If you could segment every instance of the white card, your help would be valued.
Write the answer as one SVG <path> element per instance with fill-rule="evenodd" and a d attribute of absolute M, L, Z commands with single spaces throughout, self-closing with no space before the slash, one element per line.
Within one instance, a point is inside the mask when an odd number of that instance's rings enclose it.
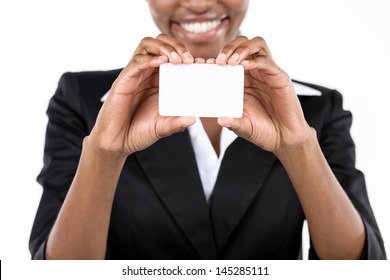
<path fill-rule="evenodd" d="M 244 75 L 244 70 L 243 66 L 222 66 L 214 64 L 171 64 L 167 63 L 160 66 L 159 80 L 159 113 L 163 116 L 185 116 L 208 117 L 218 117 L 222 116 L 229 117 L 242 117 L 243 111 Z"/>

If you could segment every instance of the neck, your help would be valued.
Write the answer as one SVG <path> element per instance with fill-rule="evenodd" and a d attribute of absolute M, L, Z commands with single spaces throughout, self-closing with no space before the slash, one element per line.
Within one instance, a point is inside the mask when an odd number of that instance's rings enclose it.
<path fill-rule="evenodd" d="M 222 127 L 218 125 L 217 120 L 217 118 L 201 118 L 202 124 L 206 132 L 215 151 L 218 157 L 219 157 L 220 153 L 220 139 L 221 135 Z"/>

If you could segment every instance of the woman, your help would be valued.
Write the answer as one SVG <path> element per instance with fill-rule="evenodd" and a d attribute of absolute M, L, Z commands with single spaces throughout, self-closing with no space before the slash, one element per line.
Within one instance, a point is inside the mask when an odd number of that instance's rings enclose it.
<path fill-rule="evenodd" d="M 301 257 L 301 232 L 304 219 L 308 220 L 311 242 L 310 257 L 325 259 L 377 259 L 386 258 L 382 239 L 368 201 L 363 175 L 354 167 L 354 145 L 349 133 L 351 114 L 342 109 L 342 99 L 339 93 L 319 86 L 293 83 L 288 75 L 277 66 L 265 41 L 261 38 L 250 39 L 237 35 L 247 10 L 248 1 L 234 0 L 170 1 L 148 0 L 154 21 L 162 33 L 156 38 L 146 38 L 141 41 L 128 65 L 122 71 L 67 73 L 61 78 L 57 92 L 50 102 L 48 111 L 49 119 L 45 150 L 45 165 L 38 179 L 44 191 L 31 235 L 30 248 L 33 258 L 68 259 L 296 259 Z M 158 115 L 158 70 L 160 65 L 167 62 L 176 64 L 205 63 L 243 65 L 245 70 L 244 115 L 240 118 L 201 118 L 197 123 L 194 117 L 163 117 Z M 317 96 L 297 96 L 296 88 L 314 92 Z M 102 107 L 100 98 L 109 90 L 109 94 Z"/>

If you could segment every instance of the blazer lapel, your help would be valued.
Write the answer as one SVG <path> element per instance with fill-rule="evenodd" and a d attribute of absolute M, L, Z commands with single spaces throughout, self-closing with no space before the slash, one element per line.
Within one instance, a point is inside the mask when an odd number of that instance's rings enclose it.
<path fill-rule="evenodd" d="M 217 259 L 217 254 L 216 247 L 209 215 L 209 207 L 205 198 L 197 167 L 195 158 L 189 136 L 188 131 L 185 131 L 160 140 L 148 148 L 135 154 L 154 188 L 188 239 L 195 249 L 203 259 Z"/>
<path fill-rule="evenodd" d="M 211 215 L 218 251 L 222 250 L 228 239 L 238 224 L 256 195 L 259 191 L 271 169 L 276 161 L 276 157 L 272 154 L 261 149 L 249 142 L 241 138 L 237 138 L 226 151 L 220 169 L 216 184 L 214 188 L 211 205 Z"/>

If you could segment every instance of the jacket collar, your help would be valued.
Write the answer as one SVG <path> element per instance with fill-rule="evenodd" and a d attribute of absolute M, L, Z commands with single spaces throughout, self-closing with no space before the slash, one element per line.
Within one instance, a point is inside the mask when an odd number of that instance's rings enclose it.
<path fill-rule="evenodd" d="M 135 154 L 142 168 L 159 196 L 187 238 L 202 259 L 217 259 L 217 254 L 212 227 L 209 216 L 209 206 L 206 201 L 202 187 L 189 136 L 187 131 L 185 131 L 160 140 L 148 148 Z"/>
<path fill-rule="evenodd" d="M 206 202 L 188 132 L 188 130 L 160 140 L 148 148 L 135 155 L 157 193 L 193 247 L 203 259 L 216 259 L 248 208 L 254 198 L 261 188 L 268 174 L 275 162 L 276 158 L 272 153 L 268 153 L 245 140 L 238 138 L 230 145 L 225 154 L 210 203 L 210 207 Z"/>
<path fill-rule="evenodd" d="M 269 152 L 263 150 L 251 143 L 241 138 L 237 138 L 226 151 L 221 166 L 217 180 L 211 200 L 211 214 L 218 250 L 221 251 L 226 244 L 233 231 L 237 227 L 245 213 L 255 197 L 259 192 L 276 161 L 276 156 Z"/>

